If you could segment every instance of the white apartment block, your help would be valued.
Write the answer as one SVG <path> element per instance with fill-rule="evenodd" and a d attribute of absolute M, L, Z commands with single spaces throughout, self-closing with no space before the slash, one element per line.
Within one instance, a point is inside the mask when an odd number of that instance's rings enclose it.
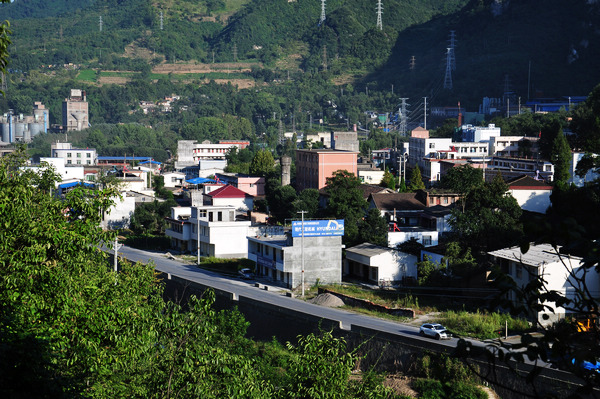
<path fill-rule="evenodd" d="M 172 208 L 171 217 L 167 219 L 169 225 L 165 234 L 171 238 L 172 247 L 180 251 L 195 253 L 199 250 L 201 256 L 210 256 L 220 258 L 246 258 L 248 254 L 248 244 L 247 237 L 250 233 L 251 221 L 237 221 L 235 206 L 196 206 L 181 208 Z"/>
<path fill-rule="evenodd" d="M 97 164 L 97 153 L 95 148 L 88 148 L 84 149 L 80 148 L 74 148 L 71 143 L 62 143 L 59 142 L 51 144 L 51 158 L 60 158 L 64 159 L 64 165 L 85 165 L 89 166 Z"/>
<path fill-rule="evenodd" d="M 200 161 L 213 160 L 225 160 L 226 156 L 230 149 L 234 147 L 238 149 L 238 150 L 242 148 L 243 144 L 237 142 L 233 142 L 224 144 L 215 144 L 208 142 L 199 143 L 195 140 L 178 140 L 177 159 L 175 167 L 178 171 L 179 170 L 187 166 L 197 166 Z"/>

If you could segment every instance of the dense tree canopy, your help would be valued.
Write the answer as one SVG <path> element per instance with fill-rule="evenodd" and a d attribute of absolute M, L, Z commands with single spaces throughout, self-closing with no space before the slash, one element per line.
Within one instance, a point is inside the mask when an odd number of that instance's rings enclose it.
<path fill-rule="evenodd" d="M 483 184 L 473 189 L 467 194 L 465 210 L 454 208 L 450 220 L 454 232 L 458 234 L 463 247 L 471 247 L 478 251 L 488 251 L 516 244 L 522 236 L 522 227 L 519 220 L 522 212 L 515 198 L 508 194 L 508 187 L 498 173 L 492 182 Z"/>
<path fill-rule="evenodd" d="M 328 200 L 326 210 L 326 215 L 333 218 L 345 220 L 345 229 L 344 242 L 351 244 L 358 244 L 359 236 L 358 222 L 364 217 L 367 206 L 367 203 L 359 187 L 361 183 L 358 177 L 345 170 L 334 171 L 333 176 L 326 179 L 327 184 L 325 189 L 328 195 Z"/>
<path fill-rule="evenodd" d="M 378 384 L 363 385 L 349 378 L 356 361 L 355 355 L 347 350 L 345 342 L 329 333 L 301 337 L 296 345 L 288 344 L 289 351 L 283 350 L 280 344 L 258 344 L 244 337 L 248 324 L 238 311 L 215 311 L 212 307 L 216 295 L 209 289 L 201 298 L 191 297 L 185 308 L 162 299 L 163 287 L 157 279 L 152 265 L 133 265 L 121 260 L 119 272 L 115 272 L 105 253 L 97 248 L 104 242 L 113 242 L 113 234 L 105 232 L 99 227 L 101 209 L 108 207 L 114 191 L 76 188 L 63 199 L 53 195 L 56 177 L 50 168 L 39 171 L 21 168 L 25 158 L 21 153 L 0 158 L 0 217 L 4 226 L 0 231 L 0 392 L 3 397 L 112 397 L 151 398 L 189 397 L 218 398 L 224 397 L 281 398 L 318 397 L 322 398 L 393 397 L 392 393 Z"/>

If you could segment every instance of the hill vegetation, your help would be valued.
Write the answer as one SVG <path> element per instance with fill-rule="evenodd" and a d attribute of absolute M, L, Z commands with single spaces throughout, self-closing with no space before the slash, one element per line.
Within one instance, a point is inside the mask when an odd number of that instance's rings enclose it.
<path fill-rule="evenodd" d="M 11 50 L 11 67 L 26 72 L 42 66 L 71 63 L 103 69 L 144 71 L 150 63 L 193 61 L 205 63 L 259 60 L 267 70 L 275 70 L 284 65 L 281 61 L 294 53 L 300 57 L 299 65 L 304 72 L 315 73 L 327 67 L 330 78 L 380 90 L 393 90 L 405 97 L 429 97 L 431 102 L 477 104 L 483 96 L 501 97 L 508 91 L 524 100 L 538 96 L 586 95 L 600 78 L 600 37 L 597 32 L 599 5 L 594 2 L 550 0 L 542 3 L 534 1 L 451 0 L 404 1 L 389 0 L 384 3 L 383 30 L 376 29 L 375 3 L 356 0 L 331 0 L 327 2 L 327 19 L 320 25 L 320 2 L 269 0 L 212 0 L 208 1 L 166 0 L 151 2 L 147 0 L 111 0 L 103 2 L 83 1 L 72 7 L 64 0 L 17 2 L 0 8 L 0 18 L 10 18 L 14 35 Z M 444 89 L 445 63 L 450 31 L 455 31 L 456 70 L 452 71 L 453 89 Z M 124 50 L 132 43 L 148 50 L 152 57 L 140 61 Z"/>

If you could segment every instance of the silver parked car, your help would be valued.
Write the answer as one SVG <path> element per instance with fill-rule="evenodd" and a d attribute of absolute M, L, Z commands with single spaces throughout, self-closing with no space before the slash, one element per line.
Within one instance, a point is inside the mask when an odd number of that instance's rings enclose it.
<path fill-rule="evenodd" d="M 443 339 L 451 339 L 451 334 L 441 324 L 431 323 L 426 323 L 421 326 L 419 333 L 422 336 L 429 336 L 434 338 L 438 340 Z"/>

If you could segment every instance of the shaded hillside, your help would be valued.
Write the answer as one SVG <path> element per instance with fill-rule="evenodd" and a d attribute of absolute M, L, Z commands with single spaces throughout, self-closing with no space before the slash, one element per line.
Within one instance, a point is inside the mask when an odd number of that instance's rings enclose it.
<path fill-rule="evenodd" d="M 424 24 L 412 27 L 400 33 L 392 54 L 384 66 L 366 78 L 366 82 L 375 81 L 381 89 L 387 89 L 392 83 L 402 96 L 414 98 L 419 102 L 421 97 L 427 96 L 439 105 L 451 105 L 459 101 L 472 107 L 480 103 L 483 96 L 502 97 L 507 89 L 514 94 L 514 102 L 520 97 L 523 103 L 529 98 L 544 97 L 587 95 L 600 80 L 600 16 L 598 3 L 582 0 L 565 1 L 549 0 L 542 2 L 534 0 L 505 1 L 504 7 L 494 7 L 494 0 L 474 0 L 458 14 L 434 19 Z M 444 89 L 446 65 L 446 51 L 451 30 L 456 31 L 456 70 L 452 72 L 452 90 Z M 414 69 L 410 68 L 411 56 L 415 56 Z"/>
<path fill-rule="evenodd" d="M 44 0 L 15 0 L 11 3 L 0 7 L 0 20 L 5 20 L 7 19 L 12 21 L 27 18 L 42 18 L 55 17 L 65 13 L 70 13 L 78 9 L 86 8 L 97 1 L 95 0 L 54 0 L 50 1 Z"/>

